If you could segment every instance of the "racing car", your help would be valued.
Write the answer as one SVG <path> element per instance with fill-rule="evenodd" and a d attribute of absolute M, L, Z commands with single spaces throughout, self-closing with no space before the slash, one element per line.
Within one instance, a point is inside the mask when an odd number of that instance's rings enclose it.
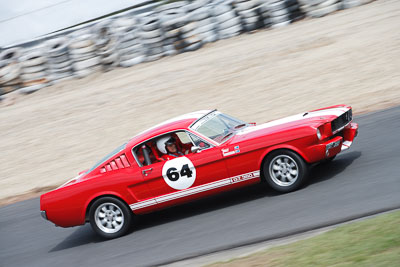
<path fill-rule="evenodd" d="M 78 226 L 89 222 L 96 233 L 105 238 L 115 238 L 126 234 L 131 227 L 133 216 L 151 212 L 229 190 L 257 183 L 264 183 L 280 193 L 287 193 L 300 188 L 307 180 L 309 167 L 315 163 L 332 160 L 337 154 L 349 148 L 358 132 L 358 124 L 352 122 L 352 107 L 345 105 L 338 105 L 311 111 L 257 125 L 234 118 L 217 110 L 205 110 L 189 113 L 166 121 L 140 133 L 113 151 L 88 170 L 82 172 L 77 176 L 56 189 L 40 196 L 40 211 L 43 218 L 52 222 L 57 226 L 66 227 Z"/>

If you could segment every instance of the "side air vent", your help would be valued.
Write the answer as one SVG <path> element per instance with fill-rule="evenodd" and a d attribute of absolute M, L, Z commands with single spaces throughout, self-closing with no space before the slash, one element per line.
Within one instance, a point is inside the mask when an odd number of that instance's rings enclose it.
<path fill-rule="evenodd" d="M 125 154 L 123 154 L 116 158 L 115 158 L 109 162 L 100 169 L 100 172 L 103 173 L 110 171 L 127 168 L 127 167 L 131 167 L 130 166 L 128 159 L 127 159 Z"/>

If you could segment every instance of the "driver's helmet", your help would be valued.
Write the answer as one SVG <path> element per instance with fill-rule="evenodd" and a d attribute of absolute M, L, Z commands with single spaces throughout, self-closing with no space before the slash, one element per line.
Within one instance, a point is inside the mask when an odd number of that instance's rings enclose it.
<path fill-rule="evenodd" d="M 168 154 L 168 152 L 166 148 L 166 146 L 172 144 L 176 144 L 175 140 L 172 136 L 168 135 L 169 136 L 162 137 L 157 140 L 157 146 L 158 150 L 164 154 Z"/>

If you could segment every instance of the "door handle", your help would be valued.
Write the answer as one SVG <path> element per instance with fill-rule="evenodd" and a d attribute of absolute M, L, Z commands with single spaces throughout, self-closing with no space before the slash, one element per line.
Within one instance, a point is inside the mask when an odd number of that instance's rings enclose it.
<path fill-rule="evenodd" d="M 151 168 L 143 170 L 142 169 L 142 174 L 146 176 L 149 174 L 146 172 L 149 172 L 153 169 Z"/>

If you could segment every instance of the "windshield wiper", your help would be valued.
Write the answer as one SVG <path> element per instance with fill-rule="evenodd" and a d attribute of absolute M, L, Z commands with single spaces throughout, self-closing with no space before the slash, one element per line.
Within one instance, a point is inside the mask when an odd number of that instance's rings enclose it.
<path fill-rule="evenodd" d="M 248 123 L 243 123 L 245 124 L 240 124 L 234 127 L 234 129 L 238 129 L 243 127 L 248 125 L 246 124 Z"/>
<path fill-rule="evenodd" d="M 226 134 L 221 140 L 221 142 L 225 139 L 233 134 L 231 131 L 230 133 Z"/>

